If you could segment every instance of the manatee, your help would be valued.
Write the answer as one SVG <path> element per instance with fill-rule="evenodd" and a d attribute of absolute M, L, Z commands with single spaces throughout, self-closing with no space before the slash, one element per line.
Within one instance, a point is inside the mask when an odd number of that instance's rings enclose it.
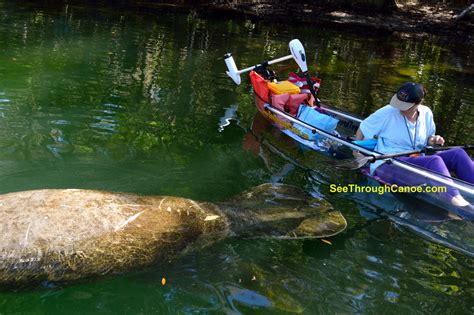
<path fill-rule="evenodd" d="M 67 281 L 125 271 L 170 260 L 190 250 L 201 248 L 227 237 L 273 237 L 285 239 L 314 238 L 328 237 L 344 231 L 347 224 L 345 218 L 327 202 L 313 197 L 296 187 L 282 184 L 264 184 L 221 203 L 211 203 L 170 196 L 143 196 L 135 194 L 77 189 L 48 189 L 17 192 L 0 195 L 0 215 L 2 219 L 0 226 L 0 283 L 2 287 L 20 285 L 42 281 Z"/>

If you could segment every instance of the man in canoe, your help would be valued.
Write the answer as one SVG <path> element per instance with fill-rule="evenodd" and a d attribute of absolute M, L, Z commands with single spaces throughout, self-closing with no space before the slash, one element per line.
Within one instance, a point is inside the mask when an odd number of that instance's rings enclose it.
<path fill-rule="evenodd" d="M 445 141 L 443 137 L 435 133 L 435 125 L 432 112 L 427 106 L 421 104 L 427 90 L 420 84 L 410 82 L 402 85 L 391 99 L 389 104 L 381 108 L 372 114 L 361 123 L 356 135 L 357 140 L 377 138 L 375 151 L 385 154 L 421 149 L 426 146 L 444 145 Z M 461 147 L 440 152 L 427 156 L 423 155 L 400 157 L 400 160 L 422 167 L 450 177 L 452 172 L 461 180 L 474 184 L 474 163 L 466 152 Z M 373 163 L 370 167 L 371 172 L 386 182 L 403 186 L 415 186 L 421 184 L 420 180 L 413 174 L 398 168 L 394 165 L 381 160 Z M 448 198 L 453 206 L 460 207 L 465 211 L 474 212 L 474 206 L 464 199 L 457 189 L 447 187 L 447 194 L 442 194 L 443 198 Z"/>

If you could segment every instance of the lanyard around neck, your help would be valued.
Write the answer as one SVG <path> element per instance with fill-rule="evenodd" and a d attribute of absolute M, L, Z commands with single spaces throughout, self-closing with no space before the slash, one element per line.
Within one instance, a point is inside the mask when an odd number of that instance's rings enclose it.
<path fill-rule="evenodd" d="M 419 111 L 417 117 L 415 124 L 415 130 L 413 140 L 412 140 L 409 129 L 408 124 L 408 122 L 405 116 L 403 115 L 402 115 L 404 119 L 406 128 L 410 142 L 412 146 L 413 150 L 415 150 L 417 134 L 417 126 L 419 115 Z"/>

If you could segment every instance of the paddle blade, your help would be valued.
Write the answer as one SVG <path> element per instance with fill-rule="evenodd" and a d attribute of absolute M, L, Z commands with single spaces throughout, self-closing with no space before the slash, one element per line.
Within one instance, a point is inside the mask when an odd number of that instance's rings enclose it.
<path fill-rule="evenodd" d="M 304 46 L 302 44 L 298 39 L 294 39 L 290 41 L 289 45 L 290 51 L 294 59 L 302 71 L 304 73 L 308 71 L 307 62 Z"/>
<path fill-rule="evenodd" d="M 358 169 L 362 167 L 368 163 L 373 158 L 370 156 L 364 156 L 353 159 L 336 160 L 332 160 L 328 161 L 328 163 L 333 166 L 337 169 L 344 170 L 353 170 Z"/>
<path fill-rule="evenodd" d="M 238 85 L 240 85 L 241 81 L 241 77 L 240 76 L 239 71 L 231 54 L 230 53 L 226 53 L 224 57 L 225 62 L 228 69 L 228 71 L 226 71 L 226 74 Z"/>

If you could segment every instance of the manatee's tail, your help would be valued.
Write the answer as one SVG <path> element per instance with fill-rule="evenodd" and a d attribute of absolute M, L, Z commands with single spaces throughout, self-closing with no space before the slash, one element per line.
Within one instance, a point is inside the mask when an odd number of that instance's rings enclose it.
<path fill-rule="evenodd" d="M 281 184 L 263 184 L 237 195 L 226 202 L 223 208 L 226 209 L 226 213 L 231 219 L 233 231 L 239 235 L 247 237 L 267 237 L 287 239 L 318 238 L 333 236 L 343 231 L 347 227 L 347 222 L 340 212 L 333 209 L 332 205 L 325 200 L 316 198 L 296 186 Z"/>

